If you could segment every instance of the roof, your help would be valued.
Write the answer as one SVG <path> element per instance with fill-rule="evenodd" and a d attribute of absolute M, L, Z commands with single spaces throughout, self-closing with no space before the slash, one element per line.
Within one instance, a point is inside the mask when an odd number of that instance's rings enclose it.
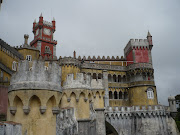
<path fill-rule="evenodd" d="M 150 32 L 148 31 L 147 37 L 151 36 Z"/>
<path fill-rule="evenodd" d="M 1 39 L 0 40 L 0 46 L 1 46 L 12 53 L 12 54 L 16 56 L 20 59 L 23 59 L 23 56 L 14 48 L 9 45 L 4 41 Z"/>

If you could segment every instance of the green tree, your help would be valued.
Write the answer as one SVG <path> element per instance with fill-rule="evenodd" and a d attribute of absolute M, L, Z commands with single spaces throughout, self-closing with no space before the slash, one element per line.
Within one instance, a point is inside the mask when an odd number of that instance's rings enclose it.
<path fill-rule="evenodd" d="M 180 94 L 175 96 L 176 104 L 178 104 L 178 108 L 177 109 L 178 112 L 175 119 L 177 126 L 180 132 Z"/>
<path fill-rule="evenodd" d="M 180 110 L 180 94 L 175 96 L 176 104 L 178 104 L 178 109 L 179 111 L 177 112 L 180 112 L 179 108 Z"/>

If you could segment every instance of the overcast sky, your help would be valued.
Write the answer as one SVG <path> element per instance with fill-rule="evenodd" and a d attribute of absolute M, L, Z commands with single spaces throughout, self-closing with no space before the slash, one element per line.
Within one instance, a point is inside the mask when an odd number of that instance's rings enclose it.
<path fill-rule="evenodd" d="M 97 56 L 120 56 L 124 55 L 123 49 L 131 38 L 138 39 L 145 39 L 149 30 L 153 38 L 153 44 L 154 46 L 152 50 L 153 64 L 155 72 L 155 81 L 157 88 L 159 103 L 167 105 L 167 100 L 168 96 L 173 95 L 180 94 L 180 42 L 180 0 L 123 0 L 125 1 L 119 0 L 4 0 L 1 6 L 0 17 L 0 38 L 2 39 L 12 46 L 21 45 L 24 41 L 24 34 L 30 34 L 29 43 L 33 38 L 32 28 L 34 19 L 38 21 L 41 13 L 43 14 L 44 20 L 51 21 L 54 16 L 56 23 L 56 31 L 54 34 L 54 39 L 58 41 L 57 48 L 57 56 L 72 56 L 73 51 L 76 50 L 77 55 L 84 56 Z"/>

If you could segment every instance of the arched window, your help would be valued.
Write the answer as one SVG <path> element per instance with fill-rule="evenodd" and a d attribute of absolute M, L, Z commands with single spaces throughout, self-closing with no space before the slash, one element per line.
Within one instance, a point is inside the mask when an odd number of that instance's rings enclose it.
<path fill-rule="evenodd" d="M 108 74 L 108 82 L 111 82 L 112 81 L 111 76 L 111 74 Z"/>
<path fill-rule="evenodd" d="M 112 99 L 112 91 L 109 91 L 109 99 Z"/>
<path fill-rule="evenodd" d="M 113 82 L 116 82 L 116 75 L 113 75 Z"/>
<path fill-rule="evenodd" d="M 154 93 L 152 88 L 148 88 L 147 91 L 147 98 L 150 99 L 154 99 Z"/>
<path fill-rule="evenodd" d="M 114 94 L 114 99 L 118 99 L 117 95 L 117 91 L 115 91 Z"/>
<path fill-rule="evenodd" d="M 121 75 L 118 75 L 118 82 L 121 82 Z"/>
<path fill-rule="evenodd" d="M 102 74 L 100 72 L 98 75 L 98 79 L 102 79 Z"/>
<path fill-rule="evenodd" d="M 123 99 L 121 90 L 119 93 L 119 99 Z"/>
<path fill-rule="evenodd" d="M 128 93 L 126 92 L 124 92 L 124 99 L 128 99 Z"/>
<path fill-rule="evenodd" d="M 93 79 L 97 79 L 96 73 L 93 73 Z"/>
<path fill-rule="evenodd" d="M 32 56 L 31 55 L 27 55 L 26 58 L 26 60 L 31 61 L 32 61 Z"/>
<path fill-rule="evenodd" d="M 13 61 L 12 65 L 12 69 L 13 71 L 17 71 L 17 62 L 15 61 Z"/>
<path fill-rule="evenodd" d="M 126 82 L 126 76 L 124 74 L 123 78 L 123 82 Z"/>

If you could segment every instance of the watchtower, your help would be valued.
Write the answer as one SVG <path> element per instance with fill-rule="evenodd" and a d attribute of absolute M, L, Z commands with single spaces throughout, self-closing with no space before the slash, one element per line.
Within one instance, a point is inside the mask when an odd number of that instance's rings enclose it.
<path fill-rule="evenodd" d="M 39 49 L 40 53 L 41 56 L 45 57 L 45 56 L 49 57 L 52 56 L 52 57 L 56 56 L 56 49 L 57 41 L 53 39 L 53 35 L 55 31 L 56 26 L 55 25 L 55 19 L 52 20 L 52 22 L 48 22 L 43 20 L 43 18 L 42 13 L 39 18 L 39 22 L 37 24 L 35 19 L 35 22 L 34 20 L 33 27 L 33 31 L 34 37 L 33 41 L 31 41 L 30 45 L 35 47 Z"/>

